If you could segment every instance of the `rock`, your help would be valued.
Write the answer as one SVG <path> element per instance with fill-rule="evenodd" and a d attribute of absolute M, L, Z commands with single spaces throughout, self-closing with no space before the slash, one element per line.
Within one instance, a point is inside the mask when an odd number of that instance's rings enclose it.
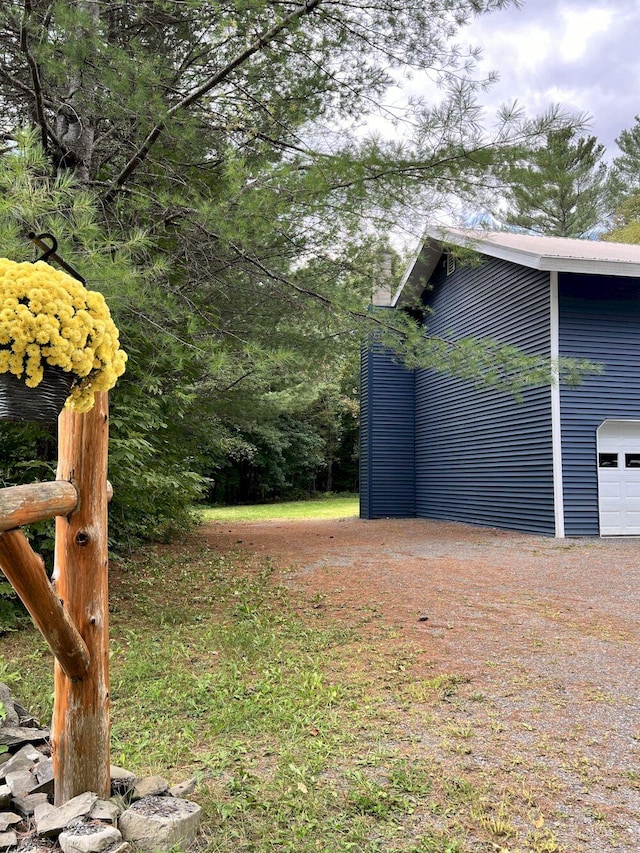
<path fill-rule="evenodd" d="M 195 776 L 191 779 L 173 786 L 169 790 L 169 794 L 176 798 L 185 798 L 192 794 L 195 790 L 197 785 L 197 780 Z"/>
<path fill-rule="evenodd" d="M 21 758 L 25 758 L 35 763 L 43 758 L 43 754 L 30 743 L 27 743 L 11 756 L 12 759 Z"/>
<path fill-rule="evenodd" d="M 112 800 L 98 799 L 91 810 L 89 817 L 93 820 L 100 820 L 115 825 L 122 811 L 122 809 Z"/>
<path fill-rule="evenodd" d="M 0 702 L 2 705 L 6 714 L 3 724 L 12 725 L 19 725 L 20 721 L 19 716 L 14 706 L 14 701 L 10 690 L 5 684 L 0 682 Z"/>
<path fill-rule="evenodd" d="M 17 702 L 14 701 L 14 709 L 18 717 L 18 724 L 22 727 L 39 728 L 40 726 L 39 722 L 21 705 Z"/>
<path fill-rule="evenodd" d="M 37 781 L 41 784 L 49 781 L 54 778 L 53 761 L 50 757 L 41 757 L 40 761 L 37 763 L 34 771 L 36 776 Z"/>
<path fill-rule="evenodd" d="M 34 775 L 28 770 L 17 770 L 6 775 L 6 783 L 10 790 L 13 797 L 20 796 L 25 796 L 31 793 L 37 785 L 37 781 Z"/>
<path fill-rule="evenodd" d="M 130 771 L 115 765 L 110 765 L 110 777 L 112 781 L 119 781 L 124 780 L 132 782 L 135 782 L 137 778 L 135 774 Z"/>
<path fill-rule="evenodd" d="M 47 740 L 50 735 L 49 730 L 9 725 L 0 727 L 0 744 L 11 746 L 36 742 Z"/>
<path fill-rule="evenodd" d="M 42 754 L 35 749 L 31 744 L 27 744 L 20 749 L 4 763 L 0 767 L 0 779 L 6 777 L 7 774 L 22 770 L 29 770 L 34 764 L 42 758 Z"/>
<path fill-rule="evenodd" d="M 6 785 L 0 785 L 0 808 L 4 808 L 9 805 L 11 798 L 11 793 L 10 788 Z"/>
<path fill-rule="evenodd" d="M 134 788 L 137 777 L 129 771 L 115 765 L 111 765 L 110 769 L 111 789 L 112 794 L 124 797 Z"/>
<path fill-rule="evenodd" d="M 12 812 L 2 812 L 0 815 L 0 832 L 3 832 L 7 830 L 9 826 L 18 823 L 24 819 L 22 817 Z"/>
<path fill-rule="evenodd" d="M 20 839 L 18 847 L 18 853 L 53 853 L 53 851 L 58 849 L 53 841 L 32 834 Z"/>
<path fill-rule="evenodd" d="M 18 812 L 26 817 L 30 817 L 34 815 L 36 809 L 40 806 L 48 803 L 48 798 L 46 793 L 33 793 L 25 796 L 14 796 L 12 799 L 12 805 Z"/>
<path fill-rule="evenodd" d="M 135 848 L 152 853 L 156 851 L 168 851 L 176 847 L 186 849 L 195 839 L 201 816 L 201 809 L 197 804 L 178 798 L 150 796 L 136 802 L 122 814 L 119 823 L 119 828 L 124 839 L 132 844 Z"/>
<path fill-rule="evenodd" d="M 11 830 L 11 831 L 0 832 L 0 850 L 6 850 L 12 847 L 17 846 L 17 835 L 15 831 Z"/>
<path fill-rule="evenodd" d="M 20 764 L 28 761 L 34 764 L 42 758 L 42 753 L 38 750 L 31 743 L 27 743 L 16 752 L 9 756 L 8 760 L 4 763 L 0 769 L 4 772 L 9 773 L 13 770 L 21 770 Z"/>
<path fill-rule="evenodd" d="M 115 827 L 98 823 L 96 824 L 78 824 L 63 831 L 59 836 L 58 841 L 63 853 L 100 853 L 106 849 L 122 843 L 122 835 Z"/>
<path fill-rule="evenodd" d="M 48 837 L 57 837 L 61 831 L 67 827 L 74 821 L 89 815 L 98 798 L 94 792 L 87 792 L 70 800 L 61 807 L 54 807 L 47 802 L 38 807 L 35 812 L 36 831 L 40 835 Z M 38 794 L 33 796 L 47 796 Z"/>
<path fill-rule="evenodd" d="M 42 757 L 40 761 L 35 766 L 33 772 L 37 781 L 37 785 L 33 788 L 32 793 L 45 793 L 52 796 L 54 792 L 54 777 L 53 762 L 51 758 L 47 757 Z"/>
<path fill-rule="evenodd" d="M 55 784 L 53 779 L 48 781 L 41 784 L 37 784 L 35 788 L 31 792 L 32 795 L 39 794 L 43 794 L 49 798 L 53 799 L 55 788 Z"/>
<path fill-rule="evenodd" d="M 143 778 L 137 781 L 133 790 L 132 797 L 133 800 L 139 800 L 145 797 L 152 796 L 160 796 L 167 793 L 169 789 L 169 783 L 163 777 L 157 776 L 153 776 Z"/>
<path fill-rule="evenodd" d="M 58 813 L 58 809 L 50 803 L 47 801 L 38 806 L 34 813 L 36 832 L 41 835 L 46 835 L 48 827 L 54 820 Z"/>

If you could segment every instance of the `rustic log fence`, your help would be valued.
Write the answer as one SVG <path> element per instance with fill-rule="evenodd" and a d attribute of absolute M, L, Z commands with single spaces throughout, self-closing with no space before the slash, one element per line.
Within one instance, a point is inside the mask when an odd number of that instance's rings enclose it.
<path fill-rule="evenodd" d="M 107 478 L 108 427 L 108 393 L 98 392 L 93 409 L 81 415 L 65 408 L 58 418 L 58 467 L 55 481 L 0 489 L 0 568 L 15 589 L 55 656 L 55 694 L 51 741 L 55 783 L 55 805 L 59 805 L 88 790 L 102 797 L 110 796 L 109 729 L 107 504 L 111 494 Z M 53 577 L 49 581 L 42 558 L 34 552 L 21 529 L 23 525 L 53 517 L 57 520 Z"/>

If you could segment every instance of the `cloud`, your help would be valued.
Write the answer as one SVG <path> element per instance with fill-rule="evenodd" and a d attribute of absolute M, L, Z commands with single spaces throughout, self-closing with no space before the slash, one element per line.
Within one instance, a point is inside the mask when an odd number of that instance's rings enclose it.
<path fill-rule="evenodd" d="M 590 114 L 593 118 L 590 130 L 608 147 L 610 157 L 618 153 L 614 141 L 622 129 L 633 125 L 635 114 L 640 111 L 635 83 L 640 75 L 640 58 L 637 45 L 637 34 L 640 23 L 640 11 L 636 0 L 617 0 L 614 11 L 602 0 L 531 0 L 519 9 L 513 7 L 477 18 L 464 35 L 484 50 L 480 72 L 497 71 L 501 78 L 485 99 L 488 108 L 495 109 L 499 103 L 517 100 L 531 114 L 542 112 L 555 102 L 573 112 Z"/>
<path fill-rule="evenodd" d="M 560 12 L 563 24 L 563 31 L 558 40 L 559 52 L 567 63 L 578 60 L 587 55 L 590 49 L 590 42 L 597 41 L 600 35 L 609 30 L 613 14 L 611 10 L 596 7 L 581 11 L 567 8 Z"/>

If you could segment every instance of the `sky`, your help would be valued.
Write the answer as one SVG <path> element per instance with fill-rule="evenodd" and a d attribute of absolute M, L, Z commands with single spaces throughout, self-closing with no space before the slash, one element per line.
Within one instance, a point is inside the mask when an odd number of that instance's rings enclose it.
<path fill-rule="evenodd" d="M 464 44 L 464 38 L 482 48 L 481 69 L 498 71 L 501 79 L 481 98 L 490 110 L 501 104 L 517 100 L 529 115 L 540 114 L 555 102 L 574 113 L 588 113 L 592 118 L 587 132 L 596 136 L 607 147 L 607 160 L 620 154 L 614 140 L 623 129 L 632 128 L 636 114 L 640 114 L 640 0 L 525 0 L 520 8 L 512 7 L 479 17 L 458 40 Z"/>

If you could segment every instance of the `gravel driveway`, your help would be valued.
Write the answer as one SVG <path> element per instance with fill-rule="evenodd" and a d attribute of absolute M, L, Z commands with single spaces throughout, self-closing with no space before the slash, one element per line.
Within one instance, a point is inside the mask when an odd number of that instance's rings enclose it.
<path fill-rule="evenodd" d="M 371 611 L 423 654 L 414 676 L 437 672 L 460 675 L 469 685 L 450 718 L 472 722 L 474 735 L 466 765 L 503 772 L 519 767 L 553 804 L 557 818 L 556 834 L 565 847 L 539 849 L 595 852 L 640 850 L 640 673 L 638 658 L 640 634 L 640 540 L 629 538 L 559 540 L 452 523 L 411 520 L 349 520 L 211 524 L 205 530 L 216 546 L 241 548 L 271 556 L 279 567 L 286 567 L 285 582 L 345 620 Z"/>

